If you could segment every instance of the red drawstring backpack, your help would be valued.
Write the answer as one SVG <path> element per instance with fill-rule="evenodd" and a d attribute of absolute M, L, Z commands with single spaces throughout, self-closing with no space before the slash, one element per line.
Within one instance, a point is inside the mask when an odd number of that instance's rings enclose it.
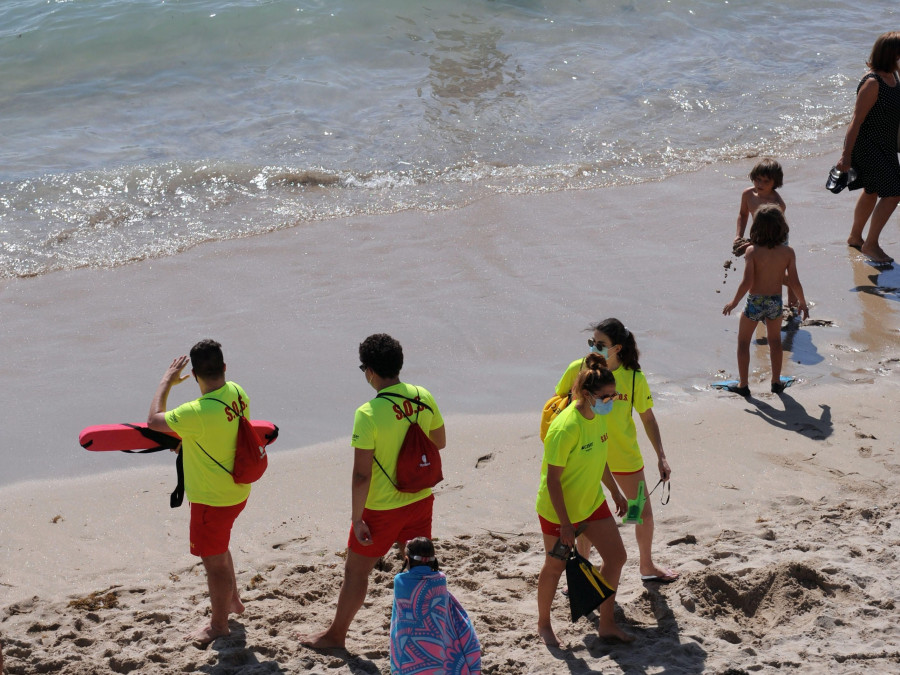
<path fill-rule="evenodd" d="M 434 412 L 428 405 L 420 401 L 418 397 L 414 399 L 398 394 L 384 392 L 377 394 L 376 398 L 382 398 L 391 402 L 394 397 L 403 401 L 401 405 L 394 403 L 394 410 L 409 422 L 409 427 L 403 441 L 397 458 L 396 481 L 391 478 L 375 456 L 375 462 L 395 488 L 400 492 L 413 493 L 436 485 L 443 480 L 440 451 L 418 424 L 418 413 L 424 409 Z M 415 420 L 409 419 L 415 410 Z"/>

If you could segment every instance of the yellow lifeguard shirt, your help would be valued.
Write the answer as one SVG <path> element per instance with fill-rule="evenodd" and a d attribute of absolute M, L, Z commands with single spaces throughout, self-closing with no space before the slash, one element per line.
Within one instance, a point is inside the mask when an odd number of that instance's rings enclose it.
<path fill-rule="evenodd" d="M 644 464 L 638 443 L 636 429 L 632 414 L 632 406 L 640 414 L 653 407 L 653 399 L 644 372 L 627 369 L 621 365 L 613 371 L 618 396 L 608 417 L 609 446 L 608 461 L 612 472 L 627 473 L 637 471 L 643 468 Z M 568 393 L 584 363 L 584 359 L 578 359 L 570 364 L 557 385 L 556 391 L 560 396 Z M 631 400 L 633 390 L 635 400 Z"/>
<path fill-rule="evenodd" d="M 383 389 L 378 393 L 393 393 L 419 400 L 430 407 L 432 411 L 397 398 L 391 399 L 375 398 L 360 406 L 355 413 L 352 437 L 352 447 L 364 450 L 371 450 L 383 469 L 373 462 L 371 481 L 365 507 L 374 510 L 389 510 L 413 503 L 432 495 L 429 488 L 413 493 L 399 492 L 390 481 L 396 481 L 396 468 L 399 451 L 410 424 L 403 415 L 412 413 L 410 419 L 417 422 L 426 434 L 442 426 L 444 422 L 432 395 L 426 389 L 401 382 Z"/>
<path fill-rule="evenodd" d="M 182 439 L 182 450 L 185 481 L 185 495 L 190 502 L 215 506 L 231 506 L 246 500 L 251 490 L 250 484 L 236 484 L 228 471 L 233 470 L 238 424 L 238 417 L 223 404 L 211 399 L 217 399 L 239 410 L 238 393 L 245 406 L 244 415 L 249 417 L 249 398 L 239 385 L 229 381 L 223 387 L 165 413 L 166 422 Z M 217 465 L 203 450 L 223 466 Z"/>
<path fill-rule="evenodd" d="M 592 420 L 585 419 L 577 409 L 574 402 L 564 409 L 550 425 L 545 439 L 540 482 L 536 504 L 537 513 L 550 522 L 559 523 L 560 519 L 550 499 L 547 483 L 548 465 L 563 467 L 561 482 L 568 518 L 573 524 L 584 520 L 594 512 L 605 500 L 601 482 L 606 465 L 608 444 L 606 415 L 595 415 Z"/>

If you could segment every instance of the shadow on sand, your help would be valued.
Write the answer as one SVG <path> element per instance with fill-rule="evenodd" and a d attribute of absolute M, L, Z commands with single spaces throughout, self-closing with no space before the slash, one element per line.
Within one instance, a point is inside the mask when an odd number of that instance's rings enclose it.
<path fill-rule="evenodd" d="M 750 396 L 745 400 L 755 406 L 756 410 L 747 410 L 748 414 L 756 415 L 772 425 L 785 431 L 796 433 L 817 441 L 825 440 L 833 434 L 833 425 L 830 406 L 826 404 L 820 404 L 821 413 L 818 418 L 810 415 L 800 403 L 784 392 L 778 396 L 785 408 L 781 410 L 763 401 Z"/>
<path fill-rule="evenodd" d="M 257 653 L 261 648 L 247 647 L 246 630 L 242 624 L 236 621 L 228 621 L 231 632 L 229 636 L 216 639 L 203 649 L 210 649 L 218 653 L 217 663 L 205 665 L 197 668 L 197 672 L 206 673 L 210 675 L 238 675 L 242 673 L 266 674 L 273 673 L 287 673 L 280 664 L 272 660 L 260 661 Z"/>
<path fill-rule="evenodd" d="M 657 622 L 656 627 L 631 625 L 620 608 L 616 607 L 616 619 L 621 626 L 636 637 L 634 644 L 624 644 L 606 641 L 595 634 L 585 635 L 582 644 L 574 644 L 568 649 L 550 649 L 551 653 L 568 667 L 570 673 L 584 674 L 593 673 L 601 674 L 609 670 L 595 669 L 577 653 L 586 649 L 592 660 L 607 657 L 618 665 L 622 672 L 637 675 L 650 672 L 665 674 L 703 673 L 708 654 L 693 640 L 683 641 L 675 615 L 669 606 L 669 600 L 657 584 L 645 584 L 645 597 Z M 655 647 L 648 657 L 648 649 L 634 649 L 642 644 L 652 643 Z M 596 615 L 588 615 L 596 627 Z"/>

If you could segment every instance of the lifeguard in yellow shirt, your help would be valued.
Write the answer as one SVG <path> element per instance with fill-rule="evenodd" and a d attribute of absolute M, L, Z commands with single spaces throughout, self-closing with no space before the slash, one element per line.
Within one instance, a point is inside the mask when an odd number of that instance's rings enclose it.
<path fill-rule="evenodd" d="M 607 419 L 617 396 L 616 380 L 601 356 L 591 354 L 584 361 L 584 368 L 577 372 L 572 386 L 573 402 L 552 421 L 545 438 L 540 483 L 536 505 L 546 553 L 538 582 L 538 633 L 547 646 L 558 647 L 559 643 L 551 625 L 551 606 L 560 578 L 567 562 L 553 553 L 557 540 L 569 548 L 575 546 L 575 529 L 582 524 L 585 537 L 597 548 L 603 560 L 600 573 L 613 588 L 617 588 L 626 557 L 626 552 L 600 482 L 609 489 L 619 515 L 624 515 L 628 504 L 611 476 L 607 465 L 608 433 Z M 599 637 L 620 642 L 630 642 L 635 639 L 616 624 L 614 616 L 614 598 L 600 604 L 598 630 Z"/>
<path fill-rule="evenodd" d="M 629 500 L 637 499 L 640 482 L 644 481 L 647 493 L 652 489 L 645 481 L 644 464 L 632 412 L 637 412 L 649 440 L 655 451 L 660 480 L 667 482 L 672 475 L 665 453 L 659 427 L 652 410 L 653 398 L 646 379 L 638 362 L 639 352 L 633 334 L 617 318 L 608 318 L 592 326 L 593 336 L 587 341 L 591 351 L 604 357 L 615 377 L 618 396 L 608 419 L 609 435 L 608 463 L 616 482 Z M 677 572 L 657 565 L 652 559 L 652 544 L 654 529 L 653 512 L 649 498 L 642 509 L 642 524 L 635 524 L 635 533 L 640 555 L 639 566 L 642 582 L 671 583 L 679 577 Z M 570 364 L 557 385 L 556 392 L 561 395 L 568 393 L 585 359 L 578 359 Z M 590 546 L 580 546 L 579 549 L 586 558 Z"/>
<path fill-rule="evenodd" d="M 230 546 L 230 536 L 233 524 L 245 506 L 252 486 L 245 484 L 236 484 L 229 472 L 233 469 L 239 418 L 221 402 L 238 410 L 242 402 L 244 415 L 249 417 L 249 397 L 239 385 L 225 380 L 225 365 L 221 346 L 217 341 L 206 339 L 192 346 L 189 356 L 176 357 L 165 373 L 152 400 L 147 425 L 157 431 L 175 431 L 182 439 L 181 453 L 184 468 L 185 494 L 191 507 L 190 530 L 190 552 L 201 558 L 206 571 L 211 605 L 211 618 L 209 622 L 187 635 L 186 639 L 199 644 L 207 644 L 219 637 L 229 635 L 228 617 L 230 613 L 241 614 L 244 609 L 237 586 Z M 188 379 L 193 374 L 202 396 L 167 412 L 167 398 L 171 387 Z M 191 366 L 191 375 L 180 374 L 189 362 Z"/>
<path fill-rule="evenodd" d="M 410 424 L 407 418 L 415 420 L 439 450 L 446 446 L 444 423 L 433 397 L 426 389 L 401 382 L 399 377 L 403 362 L 403 351 L 399 342 L 387 334 L 373 334 L 359 345 L 360 368 L 368 384 L 379 394 L 357 409 L 354 420 L 352 441 L 354 460 L 351 489 L 352 513 L 344 577 L 332 624 L 322 633 L 299 636 L 301 643 L 315 649 L 344 648 L 349 627 L 366 598 L 368 579 L 378 560 L 396 543 L 403 552 L 406 541 L 419 537 L 431 538 L 433 495 L 430 487 L 410 494 L 395 488 L 397 457 Z"/>

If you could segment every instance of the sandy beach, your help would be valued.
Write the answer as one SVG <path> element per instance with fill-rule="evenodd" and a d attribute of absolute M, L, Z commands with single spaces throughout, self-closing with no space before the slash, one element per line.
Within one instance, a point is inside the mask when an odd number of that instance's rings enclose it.
<path fill-rule="evenodd" d="M 898 468 L 893 415 L 896 387 L 883 383 L 869 389 L 863 401 L 850 386 L 834 385 L 792 389 L 781 401 L 769 393 L 749 402 L 726 396 L 702 407 L 678 403 L 659 411 L 671 456 L 679 458 L 669 505 L 656 503 L 659 559 L 681 570 L 683 578 L 668 586 L 640 584 L 634 542 L 627 525 L 620 528 L 630 555 L 618 594 L 622 622 L 638 636 L 632 646 L 608 646 L 597 639 L 589 619 L 570 623 L 565 598 L 558 594 L 553 618 L 567 649 L 547 650 L 536 635 L 536 583 L 543 553 L 532 507 L 540 452 L 532 415 L 448 417 L 455 441 L 435 506 L 438 547 L 451 589 L 471 614 L 482 643 L 485 673 L 607 673 L 892 672 L 900 662 L 900 633 L 896 626 L 900 565 L 897 560 L 900 502 L 892 495 Z M 274 455 L 271 468 L 236 527 L 233 549 L 247 612 L 231 621 L 232 635 L 203 650 L 184 644 L 182 634 L 202 617 L 206 602 L 203 571 L 185 551 L 186 511 L 167 509 L 168 472 L 150 469 L 54 483 L 25 483 L 4 489 L 2 619 L 8 673 L 328 673 L 387 673 L 387 634 L 396 561 L 390 558 L 372 575 L 369 599 L 358 616 L 346 652 L 319 654 L 299 646 L 294 635 L 328 623 L 340 584 L 350 460 L 340 442 Z"/>
<path fill-rule="evenodd" d="M 0 631 L 7 673 L 236 673 L 387 673 L 392 578 L 401 563 L 387 558 L 370 580 L 370 594 L 352 629 L 347 651 L 320 654 L 299 646 L 295 635 L 327 624 L 337 598 L 348 526 L 352 411 L 370 395 L 356 368 L 356 346 L 369 332 L 388 331 L 402 341 L 407 358 L 402 378 L 432 390 L 446 419 L 445 481 L 436 492 L 434 535 L 451 590 L 468 610 L 481 640 L 486 673 L 887 673 L 899 670 L 900 511 L 897 446 L 898 270 L 873 268 L 844 244 L 853 200 L 821 188 L 831 157 L 785 163 L 787 215 L 813 320 L 786 333 L 785 371 L 799 380 L 782 398 L 767 393 L 768 352 L 761 346 L 751 351 L 751 399 L 710 391 L 709 380 L 734 376 L 736 319 L 720 316 L 740 277 L 741 266 L 723 278 L 740 194 L 753 161 L 712 167 L 657 183 L 579 192 L 493 197 L 454 211 L 326 221 L 250 239 L 199 246 L 186 253 L 106 271 L 80 270 L 2 283 L 4 410 L 17 423 L 3 432 L 9 469 L 0 478 Z M 571 624 L 563 595 L 554 604 L 554 625 L 567 648 L 549 651 L 536 636 L 536 585 L 543 554 L 534 503 L 540 468 L 539 411 L 566 364 L 584 351 L 585 325 L 606 316 L 620 316 L 636 333 L 673 473 L 671 502 L 663 507 L 654 493 L 657 558 L 683 573 L 671 586 L 641 585 L 634 539 L 626 524 L 620 528 L 629 556 L 617 596 L 621 622 L 638 637 L 629 647 L 601 643 L 588 619 Z M 268 470 L 236 525 L 232 546 L 247 612 L 231 621 L 232 635 L 200 650 L 181 640 L 208 609 L 203 571 L 187 551 L 187 509 L 168 509 L 172 458 L 84 452 L 75 439 L 84 425 L 144 419 L 156 382 L 171 359 L 208 334 L 222 341 L 231 376 L 250 392 L 254 416 L 273 420 L 282 430 Z M 900 253 L 895 216 L 881 237 L 886 251 Z M 190 381 L 172 392 L 172 405 L 198 395 Z"/>

